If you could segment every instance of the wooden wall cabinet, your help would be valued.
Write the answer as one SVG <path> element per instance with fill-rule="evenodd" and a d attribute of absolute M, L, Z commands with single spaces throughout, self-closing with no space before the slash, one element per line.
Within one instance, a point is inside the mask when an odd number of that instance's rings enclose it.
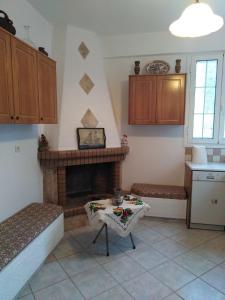
<path fill-rule="evenodd" d="M 11 40 L 9 35 L 3 31 L 0 31 L 0 122 L 3 123 L 10 123 L 14 122 L 14 110 L 13 99 L 12 80 L 12 76 L 11 53 Z"/>
<path fill-rule="evenodd" d="M 54 61 L 15 37 L 1 28 L 0 29 L 0 123 L 5 124 L 11 123 L 26 124 L 41 124 L 56 123 L 57 121 L 57 117 L 56 76 L 56 66 Z"/>
<path fill-rule="evenodd" d="M 138 125 L 156 124 L 167 125 L 184 125 L 185 97 L 185 86 L 186 74 L 173 75 L 169 74 L 167 75 L 133 75 L 129 77 L 129 124 Z"/>
<path fill-rule="evenodd" d="M 39 102 L 39 107 L 40 123 L 50 124 L 51 123 L 57 123 L 57 106 L 56 83 L 56 63 L 45 56 L 41 54 L 38 54 L 38 80 Z"/>

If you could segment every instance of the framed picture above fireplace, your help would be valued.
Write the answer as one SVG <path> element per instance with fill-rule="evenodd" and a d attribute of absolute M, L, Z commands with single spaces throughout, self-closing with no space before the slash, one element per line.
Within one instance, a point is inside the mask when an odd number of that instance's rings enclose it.
<path fill-rule="evenodd" d="M 77 128 L 77 136 L 78 148 L 81 150 L 88 149 L 92 149 L 105 148 L 106 146 L 106 139 L 105 132 L 104 128 Z"/>

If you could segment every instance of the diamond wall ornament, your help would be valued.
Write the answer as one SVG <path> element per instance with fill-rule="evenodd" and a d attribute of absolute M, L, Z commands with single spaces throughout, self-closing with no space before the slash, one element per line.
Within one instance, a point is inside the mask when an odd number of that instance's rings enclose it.
<path fill-rule="evenodd" d="M 82 88 L 86 94 L 89 94 L 92 89 L 94 86 L 94 84 L 91 79 L 86 73 L 82 78 L 79 83 Z"/>
<path fill-rule="evenodd" d="M 99 123 L 97 119 L 90 109 L 88 109 L 81 120 L 82 125 L 86 128 L 96 128 L 98 124 Z"/>
<path fill-rule="evenodd" d="M 85 44 L 86 43 L 82 42 L 81 43 L 78 49 L 80 54 L 83 58 L 83 59 L 87 59 L 86 58 L 88 55 L 90 51 L 89 50 Z"/>

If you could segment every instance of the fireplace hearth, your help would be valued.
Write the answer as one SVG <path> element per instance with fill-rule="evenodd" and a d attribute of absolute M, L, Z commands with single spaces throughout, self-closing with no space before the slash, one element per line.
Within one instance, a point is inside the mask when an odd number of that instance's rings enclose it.
<path fill-rule="evenodd" d="M 39 152 L 38 155 L 43 171 L 44 185 L 44 201 L 50 203 L 61 205 L 63 207 L 65 217 L 74 216 L 85 213 L 84 209 L 84 205 L 89 201 L 112 197 L 114 188 L 121 188 L 121 163 L 125 158 L 129 151 L 129 147 L 121 147 L 117 148 L 112 148 L 89 150 L 57 151 L 51 151 Z"/>

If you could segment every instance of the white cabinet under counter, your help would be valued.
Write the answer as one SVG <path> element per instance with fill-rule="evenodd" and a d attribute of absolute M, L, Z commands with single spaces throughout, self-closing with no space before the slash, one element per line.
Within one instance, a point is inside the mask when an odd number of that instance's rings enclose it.
<path fill-rule="evenodd" d="M 188 197 L 187 210 L 187 226 L 190 228 L 196 228 L 220 230 L 224 230 L 225 226 L 225 163 L 219 163 L 195 164 L 187 161 L 185 171 L 185 186 L 187 193 Z"/>

